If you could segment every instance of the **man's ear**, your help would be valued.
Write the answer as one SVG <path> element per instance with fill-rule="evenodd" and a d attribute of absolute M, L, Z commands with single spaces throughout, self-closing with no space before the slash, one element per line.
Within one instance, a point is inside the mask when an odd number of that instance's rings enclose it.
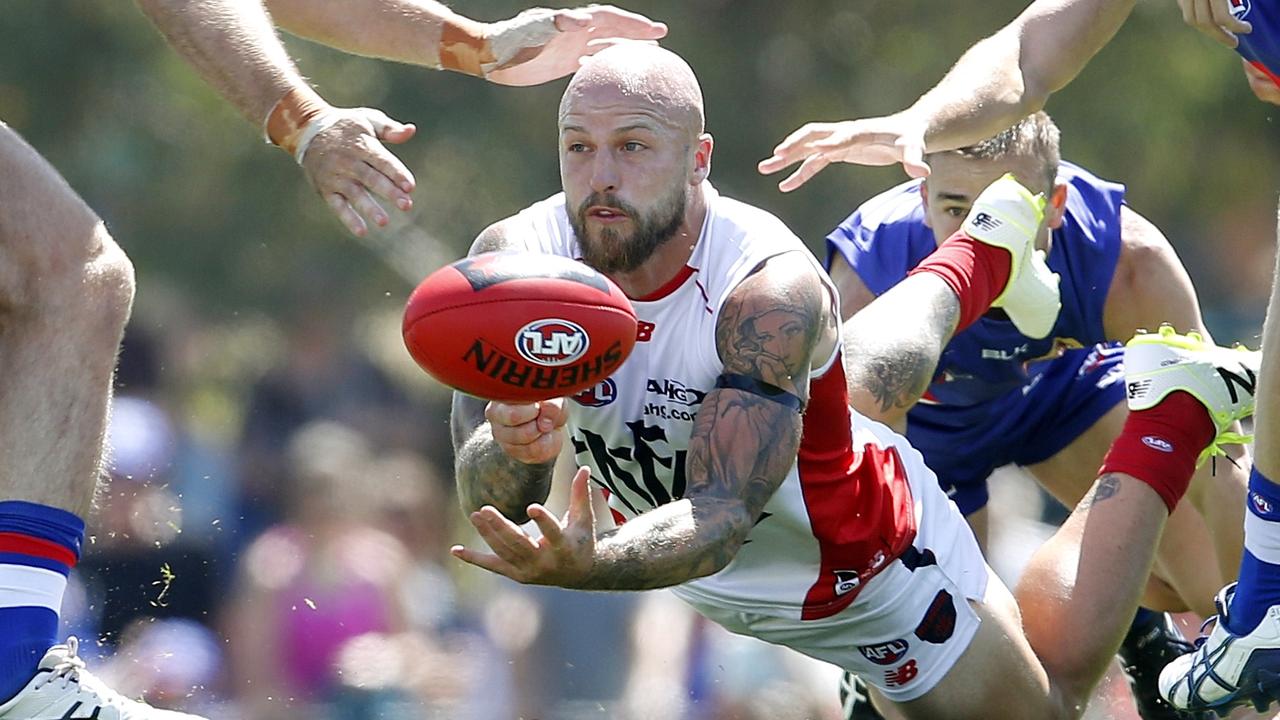
<path fill-rule="evenodd" d="M 1050 194 L 1049 200 L 1046 209 L 1046 225 L 1050 230 L 1055 230 L 1061 227 L 1066 210 L 1066 204 L 1070 187 L 1065 183 L 1057 183 Z"/>
<path fill-rule="evenodd" d="M 691 184 L 699 184 L 709 177 L 711 167 L 711 158 L 714 146 L 714 140 L 710 134 L 703 133 L 698 136 L 694 156 L 694 164 Z"/>

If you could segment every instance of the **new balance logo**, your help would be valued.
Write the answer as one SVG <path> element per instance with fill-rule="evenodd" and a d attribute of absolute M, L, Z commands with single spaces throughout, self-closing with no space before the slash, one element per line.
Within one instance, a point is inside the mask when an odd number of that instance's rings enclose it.
<path fill-rule="evenodd" d="M 1133 400 L 1143 396 L 1148 392 L 1152 383 L 1152 379 L 1142 379 L 1144 380 L 1131 381 L 1126 384 L 1128 399 Z"/>
<path fill-rule="evenodd" d="M 1248 368 L 1242 367 L 1248 378 L 1236 374 L 1223 368 L 1219 367 L 1217 370 L 1227 387 L 1232 403 L 1238 403 L 1240 399 L 1237 387 L 1243 390 L 1251 397 L 1255 394 L 1256 382 L 1256 377 L 1254 372 Z"/>
<path fill-rule="evenodd" d="M 981 230 L 988 231 L 993 231 L 1002 225 L 1001 221 L 985 212 L 978 212 L 970 221 L 971 224 Z"/>

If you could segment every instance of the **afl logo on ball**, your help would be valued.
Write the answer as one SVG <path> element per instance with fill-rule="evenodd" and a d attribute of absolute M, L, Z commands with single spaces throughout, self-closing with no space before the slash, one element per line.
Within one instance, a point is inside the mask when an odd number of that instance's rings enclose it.
<path fill-rule="evenodd" d="M 1242 18 L 1248 14 L 1251 8 L 1250 0 L 1229 0 L 1230 12 L 1237 18 Z"/>
<path fill-rule="evenodd" d="M 527 324 L 517 332 L 515 339 L 516 348 L 522 357 L 534 364 L 549 367 L 568 365 L 581 358 L 586 352 L 589 346 L 589 338 L 585 330 L 575 323 L 561 319 L 542 319 Z"/>

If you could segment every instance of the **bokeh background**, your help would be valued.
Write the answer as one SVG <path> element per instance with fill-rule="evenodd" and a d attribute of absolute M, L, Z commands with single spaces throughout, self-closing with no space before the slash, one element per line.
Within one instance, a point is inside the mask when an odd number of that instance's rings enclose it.
<path fill-rule="evenodd" d="M 446 556 L 449 543 L 470 537 L 452 496 L 446 391 L 415 370 L 399 343 L 399 312 L 413 283 L 461 254 L 482 227 L 558 190 L 554 112 L 564 81 L 537 88 L 502 88 L 462 76 L 350 56 L 286 36 L 303 73 L 335 104 L 376 106 L 419 127 L 418 138 L 395 150 L 419 179 L 414 211 L 363 241 L 348 237 L 285 154 L 262 144 L 257 129 L 224 103 L 169 49 L 134 5 L 118 0 L 5 0 L 0 28 L 0 117 L 32 142 L 105 219 L 138 268 L 138 304 L 123 351 L 113 428 L 114 470 L 67 615 L 109 676 L 137 695 L 221 717 L 448 718 L 830 718 L 835 711 L 830 672 L 763 646 L 727 638 L 660 593 L 623 596 L 522 588 L 462 567 Z M 1273 266 L 1280 108 L 1256 101 L 1245 83 L 1237 56 L 1183 26 L 1174 0 L 1144 0 L 1117 39 L 1047 108 L 1063 130 L 1063 156 L 1129 186 L 1129 203 L 1165 230 L 1197 283 L 1210 328 L 1219 340 L 1255 340 Z M 625 6 L 670 24 L 666 46 L 685 56 L 702 80 L 715 147 L 713 180 L 722 192 L 774 211 L 813 247 L 858 203 L 904 178 L 898 168 L 831 167 L 799 192 L 783 195 L 753 168 L 781 138 L 804 122 L 883 114 L 904 107 L 935 82 L 964 49 L 1014 16 L 1025 4 L 1017 0 L 947 3 L 930 0 L 638 0 Z M 480 20 L 505 19 L 525 6 L 505 0 L 477 0 L 456 9 Z"/>

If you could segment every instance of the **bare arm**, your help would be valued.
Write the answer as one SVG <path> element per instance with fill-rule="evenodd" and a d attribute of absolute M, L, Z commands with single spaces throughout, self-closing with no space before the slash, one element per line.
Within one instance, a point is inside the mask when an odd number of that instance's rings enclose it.
<path fill-rule="evenodd" d="M 995 135 L 1042 107 L 1049 96 L 1069 83 L 1114 36 L 1134 8 L 1136 0 L 1036 0 L 1008 25 L 968 50 L 940 82 L 904 113 L 925 128 L 926 149 L 931 152 L 963 147 Z"/>
<path fill-rule="evenodd" d="M 487 505 L 494 507 L 505 516 L 521 523 L 528 521 L 527 508 L 532 504 L 545 502 L 550 492 L 555 459 L 563 440 L 563 434 L 558 425 L 547 432 L 540 432 L 536 426 L 539 418 L 547 412 L 537 406 L 506 406 L 454 392 L 450 422 L 455 456 L 455 478 L 460 502 L 465 513 L 474 512 Z M 481 253 L 524 247 L 509 237 L 505 220 L 487 228 L 475 240 L 469 254 L 473 256 Z M 513 432 L 525 432 L 523 454 L 518 458 L 507 452 L 494 437 L 494 426 L 488 417 L 489 413 L 499 413 L 495 419 L 508 440 Z M 533 418 L 517 424 L 515 428 L 501 427 L 513 417 L 523 419 L 522 410 Z M 563 424 L 563 414 L 556 418 Z"/>
<path fill-rule="evenodd" d="M 959 303 L 954 291 L 937 276 L 926 272 L 908 277 L 855 314 L 844 325 L 844 359 L 851 404 L 862 414 L 892 427 L 901 428 L 907 412 L 927 389 L 943 350 L 953 335 L 959 316 Z"/>
<path fill-rule="evenodd" d="M 278 24 L 288 31 L 352 53 L 430 67 L 453 70 L 511 85 L 528 85 L 546 82 L 576 71 L 579 58 L 601 49 L 604 45 L 588 46 L 590 41 L 613 37 L 653 41 L 665 35 L 666 26 L 608 5 L 564 10 L 532 9 L 508 20 L 491 23 L 479 22 L 459 15 L 435 0 L 366 0 L 338 3 L 327 0 L 265 0 Z"/>
<path fill-rule="evenodd" d="M 831 123 L 809 123 L 789 135 L 757 169 L 769 175 L 797 163 L 801 165 L 778 185 L 785 192 L 797 189 L 832 162 L 883 165 L 901 163 L 910 175 L 921 178 L 929 173 L 924 153 L 960 148 L 993 136 L 1042 107 L 1049 95 L 1066 85 L 1115 34 L 1133 9 L 1136 0 L 1035 0 L 1016 20 L 968 50 L 943 79 L 908 109 L 889 116 Z"/>
<path fill-rule="evenodd" d="M 696 417 L 688 456 L 688 486 L 684 499 L 658 507 L 599 537 L 592 566 L 580 587 L 592 589 L 643 589 L 669 586 L 717 572 L 730 562 L 795 460 L 801 433 L 801 415 L 774 400 L 736 389 L 714 389 L 707 394 Z M 823 318 L 830 308 L 820 282 L 805 259 L 783 256 L 743 282 L 726 301 L 717 324 L 716 343 L 727 373 L 748 376 L 807 398 L 810 359 L 824 329 L 832 326 Z"/>
<path fill-rule="evenodd" d="M 1127 206 L 1121 206 L 1121 250 L 1104 309 L 1104 330 L 1108 339 L 1127 342 L 1138 330 L 1155 331 L 1161 323 L 1170 323 L 1180 332 L 1197 331 L 1209 339 L 1200 310 L 1196 291 L 1184 266 L 1162 232 L 1150 222 Z"/>

